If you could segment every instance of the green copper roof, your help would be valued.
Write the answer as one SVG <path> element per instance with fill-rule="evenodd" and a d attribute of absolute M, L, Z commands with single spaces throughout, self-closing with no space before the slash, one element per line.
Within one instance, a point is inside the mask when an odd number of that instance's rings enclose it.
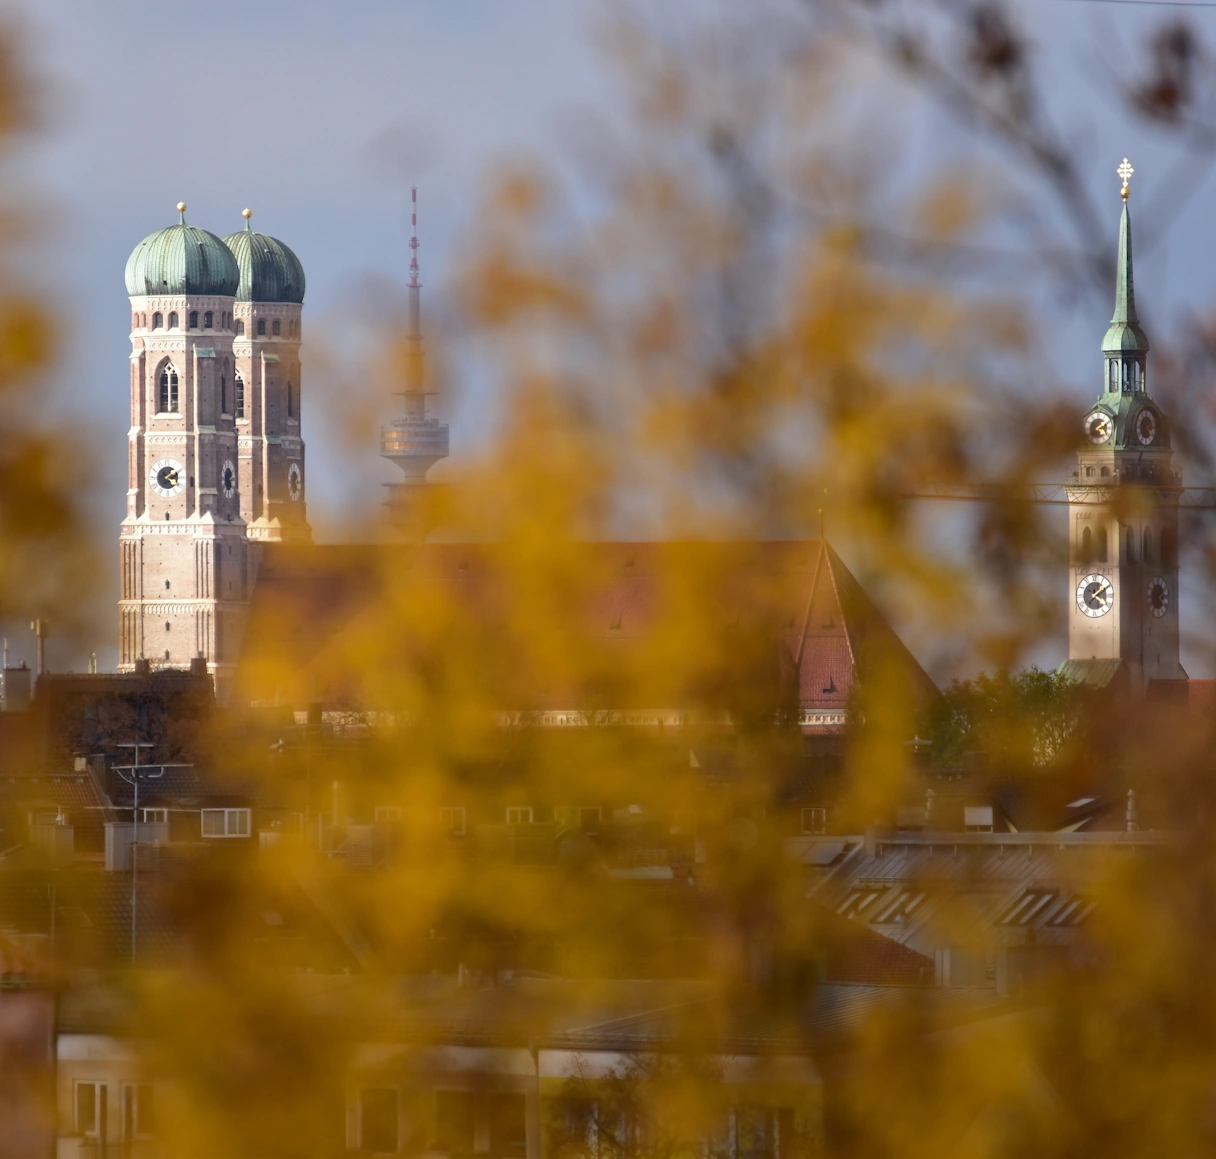
<path fill-rule="evenodd" d="M 235 258 L 240 274 L 235 296 L 240 301 L 302 303 L 305 291 L 305 275 L 300 261 L 289 247 L 277 239 L 252 230 L 247 217 L 245 229 L 222 239 Z"/>
<path fill-rule="evenodd" d="M 1121 216 L 1117 270 L 1115 307 L 1110 326 L 1103 340 L 1102 349 L 1104 353 L 1145 352 L 1149 350 L 1148 340 L 1140 326 L 1135 306 L 1130 218 L 1127 203 L 1125 199 Z"/>
<path fill-rule="evenodd" d="M 1167 418 L 1159 406 L 1143 392 L 1107 394 L 1088 413 L 1101 412 L 1110 416 L 1114 427 L 1112 436 L 1104 446 L 1118 450 L 1127 449 L 1142 451 L 1152 447 L 1169 449 L 1171 445 L 1170 426 Z M 1151 443 L 1147 444 L 1138 438 L 1136 428 L 1141 412 L 1146 410 L 1152 412 L 1155 430 Z"/>
<path fill-rule="evenodd" d="M 126 289 L 129 295 L 167 294 L 232 295 L 236 290 L 239 278 L 237 264 L 229 248 L 213 233 L 185 224 L 184 210 L 179 224 L 162 229 L 143 239 L 131 253 L 125 268 Z"/>

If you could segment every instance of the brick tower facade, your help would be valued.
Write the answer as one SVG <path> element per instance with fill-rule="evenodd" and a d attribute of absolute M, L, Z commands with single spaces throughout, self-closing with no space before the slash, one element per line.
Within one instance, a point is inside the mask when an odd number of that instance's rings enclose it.
<path fill-rule="evenodd" d="M 263 541 L 310 539 L 304 506 L 303 445 L 300 435 L 299 347 L 303 274 L 293 253 L 246 229 L 243 246 L 186 224 L 183 204 L 180 222 L 141 241 L 127 262 L 126 279 L 131 311 L 129 470 L 127 512 L 120 529 L 120 671 L 133 671 L 143 661 L 152 667 L 185 668 L 202 658 L 224 700 L 235 671 Z M 279 264 L 285 252 L 298 275 L 283 294 L 296 301 L 259 301 L 266 249 L 276 247 Z"/>

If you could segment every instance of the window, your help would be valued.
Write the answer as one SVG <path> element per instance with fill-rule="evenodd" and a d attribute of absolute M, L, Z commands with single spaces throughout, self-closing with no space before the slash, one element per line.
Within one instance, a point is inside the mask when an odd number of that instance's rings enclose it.
<path fill-rule="evenodd" d="M 397 1153 L 399 1145 L 398 1128 L 399 1124 L 398 1091 L 392 1088 L 371 1088 L 360 1091 L 360 1149 L 372 1153 Z"/>
<path fill-rule="evenodd" d="M 153 1088 L 151 1084 L 140 1083 L 136 1084 L 124 1084 L 122 1088 L 122 1137 L 124 1141 L 132 1141 L 141 1138 L 148 1138 L 154 1134 L 155 1126 Z"/>
<path fill-rule="evenodd" d="M 133 314 L 132 323 L 132 329 L 138 329 L 139 327 L 140 318 L 139 314 Z"/>
<path fill-rule="evenodd" d="M 189 314 L 189 328 L 194 329 L 198 328 L 198 311 L 191 311 Z"/>
<path fill-rule="evenodd" d="M 822 834 L 826 832 L 826 809 L 822 807 L 808 807 L 801 809 L 801 833 L 806 834 Z"/>
<path fill-rule="evenodd" d="M 836 911 L 840 915 L 851 918 L 860 916 L 871 906 L 874 901 L 886 891 L 886 886 L 864 886 L 853 889 Z"/>
<path fill-rule="evenodd" d="M 220 378 L 221 410 L 221 414 L 228 414 L 227 380 L 226 375 L 221 374 Z"/>
<path fill-rule="evenodd" d="M 466 831 L 466 812 L 464 807 L 441 807 L 439 811 L 441 823 L 452 836 L 463 836 Z"/>
<path fill-rule="evenodd" d="M 1087 565 L 1093 558 L 1093 538 L 1092 533 L 1089 527 L 1085 527 L 1082 532 L 1080 548 L 1080 562 Z"/>
<path fill-rule="evenodd" d="M 602 812 L 599 806 L 578 808 L 579 827 L 585 833 L 593 834 L 598 832 L 602 818 Z"/>
<path fill-rule="evenodd" d="M 489 1098 L 490 1153 L 499 1157 L 523 1157 L 527 1152 L 525 1098 L 523 1094 L 507 1093 L 492 1093 Z"/>
<path fill-rule="evenodd" d="M 179 315 L 175 312 L 170 312 L 168 319 L 168 328 L 172 329 L 179 327 Z"/>
<path fill-rule="evenodd" d="M 1142 557 L 1145 562 L 1150 562 L 1153 558 L 1153 545 L 1151 529 L 1146 527 L 1143 532 L 1142 545 Z"/>
<path fill-rule="evenodd" d="M 379 823 L 385 823 L 400 822 L 403 817 L 403 809 L 399 806 L 387 806 L 379 805 L 375 807 L 374 816 L 374 820 Z"/>
<path fill-rule="evenodd" d="M 243 378 L 238 370 L 234 375 L 235 409 L 236 416 L 239 420 L 245 418 L 245 391 Z"/>
<path fill-rule="evenodd" d="M 1107 562 L 1108 558 L 1108 534 L 1105 527 L 1101 527 L 1098 532 L 1097 541 L 1097 557 L 1102 562 Z"/>
<path fill-rule="evenodd" d="M 106 1086 L 105 1082 L 77 1081 L 75 1085 L 75 1125 L 76 1133 L 92 1139 L 105 1139 L 107 1133 L 107 1109 Z"/>
<path fill-rule="evenodd" d="M 993 806 L 964 806 L 964 829 L 969 832 L 993 832 Z"/>
<path fill-rule="evenodd" d="M 266 332 L 266 324 L 264 319 L 258 319 L 257 322 L 256 331 L 258 336 L 265 336 Z"/>
<path fill-rule="evenodd" d="M 166 579 L 165 582 L 165 590 L 170 590 L 171 583 L 170 580 Z"/>
<path fill-rule="evenodd" d="M 287 388 L 287 414 L 290 419 L 295 416 L 295 389 L 292 383 L 288 381 Z"/>
<path fill-rule="evenodd" d="M 177 413 L 179 400 L 179 384 L 178 373 L 171 363 L 167 363 L 162 370 L 159 381 L 158 406 L 158 413 Z"/>
<path fill-rule="evenodd" d="M 201 810 L 203 837 L 247 837 L 250 833 L 250 808 L 215 808 Z"/>
<path fill-rule="evenodd" d="M 1089 915 L 1095 907 L 1095 903 L 1078 896 L 1073 896 L 1052 916 L 1047 925 L 1057 927 L 1074 927 L 1080 925 Z"/>
<path fill-rule="evenodd" d="M 272 324 L 272 335 L 277 337 L 281 335 L 281 320 L 275 319 Z"/>
<path fill-rule="evenodd" d="M 212 328 L 213 324 L 213 314 L 210 310 L 204 313 L 203 327 L 206 329 Z"/>
<path fill-rule="evenodd" d="M 892 891 L 899 895 L 882 906 L 875 906 L 871 911 L 869 920 L 873 923 L 900 923 L 910 917 L 926 897 L 926 892 L 914 890 Z"/>
<path fill-rule="evenodd" d="M 1027 926 L 1057 897 L 1056 890 L 1041 888 L 1030 888 L 1018 897 L 1002 914 L 997 923 L 1008 926 Z"/>
<path fill-rule="evenodd" d="M 1172 565 L 1176 563 L 1176 547 L 1174 534 L 1169 527 L 1164 527 L 1160 534 L 1160 539 L 1161 555 L 1163 562 Z"/>
<path fill-rule="evenodd" d="M 1108 363 L 1108 391 L 1113 393 L 1118 390 L 1117 369 L 1117 363 L 1111 359 Z"/>
<path fill-rule="evenodd" d="M 168 808 L 144 808 L 142 811 L 142 820 L 146 823 L 159 823 L 163 824 L 167 823 Z"/>
<path fill-rule="evenodd" d="M 162 328 L 163 323 L 163 315 L 159 312 L 154 312 L 153 317 L 153 323 L 152 327 L 154 330 Z"/>
<path fill-rule="evenodd" d="M 171 630 L 171 622 L 165 622 L 165 629 L 167 632 Z"/>
<path fill-rule="evenodd" d="M 237 336 L 245 336 L 245 324 L 243 320 L 237 320 L 235 324 L 235 332 Z"/>
<path fill-rule="evenodd" d="M 533 823 L 533 809 L 529 806 L 517 806 L 515 807 L 507 807 L 506 812 L 506 822 L 508 825 L 529 824 Z"/>
<path fill-rule="evenodd" d="M 441 1091 L 435 1091 L 435 1149 L 451 1155 L 467 1155 L 473 1151 L 474 1118 L 474 1097 L 471 1091 Z"/>

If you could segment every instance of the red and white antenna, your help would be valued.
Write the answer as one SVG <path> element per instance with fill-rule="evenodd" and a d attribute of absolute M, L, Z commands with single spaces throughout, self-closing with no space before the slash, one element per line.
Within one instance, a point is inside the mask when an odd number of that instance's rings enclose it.
<path fill-rule="evenodd" d="M 409 288 L 414 289 L 421 288 L 417 255 L 419 244 L 417 233 L 417 186 L 411 186 L 411 193 L 412 210 L 411 215 L 411 239 L 409 243 L 411 249 L 410 276 Z"/>

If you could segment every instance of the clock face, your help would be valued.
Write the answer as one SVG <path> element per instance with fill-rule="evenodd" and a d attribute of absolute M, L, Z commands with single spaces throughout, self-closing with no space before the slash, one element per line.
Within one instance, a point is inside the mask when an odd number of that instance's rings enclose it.
<path fill-rule="evenodd" d="M 1135 430 L 1138 441 L 1143 445 L 1148 445 L 1153 442 L 1156 431 L 1156 421 L 1153 412 L 1147 409 L 1142 409 L 1135 421 Z"/>
<path fill-rule="evenodd" d="M 1148 587 L 1148 604 L 1153 616 L 1159 618 L 1165 615 L 1169 605 L 1169 592 L 1168 585 L 1163 577 L 1157 576 L 1152 579 Z"/>
<path fill-rule="evenodd" d="M 288 471 L 288 490 L 290 498 L 294 501 L 299 501 L 302 495 L 302 474 L 298 463 L 292 462 Z"/>
<path fill-rule="evenodd" d="M 1095 618 L 1105 615 L 1113 605 L 1113 586 L 1107 577 L 1096 573 L 1085 576 L 1078 584 L 1076 591 L 1076 601 L 1078 608 L 1084 615 Z"/>
<path fill-rule="evenodd" d="M 1109 440 L 1113 432 L 1113 424 L 1110 416 L 1101 411 L 1094 411 L 1089 414 L 1084 421 L 1084 427 L 1086 435 L 1090 442 L 1094 444 L 1103 444 Z"/>
<path fill-rule="evenodd" d="M 149 472 L 149 483 L 152 490 L 162 497 L 174 497 L 184 489 L 186 479 L 184 467 L 174 459 L 165 458 L 153 464 Z"/>
<path fill-rule="evenodd" d="M 225 497 L 230 498 L 234 495 L 237 487 L 237 477 L 235 468 L 231 461 L 225 461 L 222 468 L 221 475 L 221 487 Z"/>

